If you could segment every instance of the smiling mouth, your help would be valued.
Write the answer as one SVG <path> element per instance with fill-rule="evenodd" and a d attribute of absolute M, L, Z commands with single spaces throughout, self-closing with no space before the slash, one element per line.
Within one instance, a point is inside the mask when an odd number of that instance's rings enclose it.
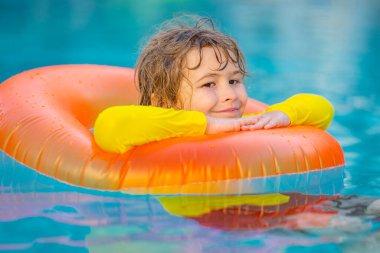
<path fill-rule="evenodd" d="M 226 113 L 231 112 L 235 112 L 239 111 L 239 108 L 228 108 L 223 110 L 217 111 L 215 112 L 219 113 L 223 113 L 228 112 Z"/>

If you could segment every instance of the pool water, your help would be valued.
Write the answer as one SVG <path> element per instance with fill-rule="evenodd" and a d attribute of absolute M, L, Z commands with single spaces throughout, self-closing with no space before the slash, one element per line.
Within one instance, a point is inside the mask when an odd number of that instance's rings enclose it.
<path fill-rule="evenodd" d="M 240 252 L 378 252 L 380 233 L 380 155 L 380 101 L 380 2 L 375 0 L 361 1 L 347 0 L 327 1 L 287 0 L 281 1 L 243 0 L 230 0 L 183 1 L 71 0 L 54 1 L 48 0 L 1 0 L 0 5 L 0 82 L 24 70 L 47 65 L 81 63 L 102 64 L 133 67 L 139 54 L 141 46 L 161 22 L 180 12 L 211 16 L 221 30 L 236 39 L 245 53 L 251 78 L 247 80 L 249 95 L 270 104 L 278 102 L 297 93 L 315 93 L 323 95 L 333 103 L 336 113 L 334 121 L 328 130 L 344 148 L 346 162 L 345 177 L 333 191 L 340 196 L 288 192 L 266 196 L 247 195 L 243 196 L 195 197 L 176 196 L 169 198 L 164 196 L 134 195 L 85 189 L 68 185 L 38 174 L 0 152 L 0 252 Z"/>

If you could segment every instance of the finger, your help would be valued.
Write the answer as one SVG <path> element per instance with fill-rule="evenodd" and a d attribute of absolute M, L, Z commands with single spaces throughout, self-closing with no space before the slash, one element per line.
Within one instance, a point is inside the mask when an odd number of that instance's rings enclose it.
<path fill-rule="evenodd" d="M 256 124 L 250 125 L 249 126 L 250 128 L 248 129 L 252 130 L 263 129 L 264 127 L 271 119 L 270 117 L 262 117 Z"/>
<path fill-rule="evenodd" d="M 246 125 L 252 125 L 257 123 L 262 117 L 260 115 L 258 116 L 254 116 L 243 118 L 242 118 L 240 122 L 241 126 Z"/>

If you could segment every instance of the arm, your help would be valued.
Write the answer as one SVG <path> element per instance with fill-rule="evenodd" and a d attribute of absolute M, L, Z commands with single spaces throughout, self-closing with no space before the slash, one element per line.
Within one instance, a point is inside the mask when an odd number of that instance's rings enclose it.
<path fill-rule="evenodd" d="M 321 96 L 310 94 L 298 94 L 280 103 L 269 106 L 263 114 L 256 116 L 246 117 L 254 120 L 255 118 L 257 122 L 250 125 L 242 126 L 241 130 L 254 130 L 263 128 L 267 129 L 275 127 L 284 127 L 294 125 L 308 125 L 320 128 L 324 130 L 328 127 L 332 120 L 334 114 L 334 110 L 330 102 Z"/>
<path fill-rule="evenodd" d="M 94 125 L 94 138 L 97 145 L 102 149 L 109 152 L 119 153 L 123 153 L 136 146 L 151 142 L 174 137 L 193 136 L 208 134 L 212 134 L 236 131 L 240 131 L 241 126 L 245 124 L 251 124 L 257 120 L 235 118 L 233 119 L 206 117 L 202 112 L 178 110 L 149 106 L 116 106 L 108 108 L 99 114 Z"/>
<path fill-rule="evenodd" d="M 330 124 L 333 118 L 334 114 L 334 109 L 328 100 L 321 96 L 312 94 L 297 94 L 286 100 L 284 102 L 273 105 L 267 108 L 266 112 L 279 111 L 283 112 L 289 117 L 290 121 L 290 125 L 308 125 L 316 127 L 321 129 L 326 130 Z"/>
<path fill-rule="evenodd" d="M 94 135 L 95 141 L 99 147 L 108 152 L 123 153 L 135 146 L 141 145 L 146 143 L 174 137 L 204 135 L 207 124 L 206 118 L 203 113 L 194 111 L 185 111 L 148 106 L 115 106 L 106 109 L 97 117 L 94 127 Z"/>

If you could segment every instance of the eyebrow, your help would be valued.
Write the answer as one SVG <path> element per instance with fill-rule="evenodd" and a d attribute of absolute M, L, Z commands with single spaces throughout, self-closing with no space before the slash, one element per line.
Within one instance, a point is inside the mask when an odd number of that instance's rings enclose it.
<path fill-rule="evenodd" d="M 211 77 L 217 76 L 220 74 L 216 73 L 209 73 L 203 76 L 199 79 L 195 82 L 198 82 L 206 78 Z M 241 74 L 241 71 L 239 70 L 237 70 L 229 73 L 230 75 Z"/>

